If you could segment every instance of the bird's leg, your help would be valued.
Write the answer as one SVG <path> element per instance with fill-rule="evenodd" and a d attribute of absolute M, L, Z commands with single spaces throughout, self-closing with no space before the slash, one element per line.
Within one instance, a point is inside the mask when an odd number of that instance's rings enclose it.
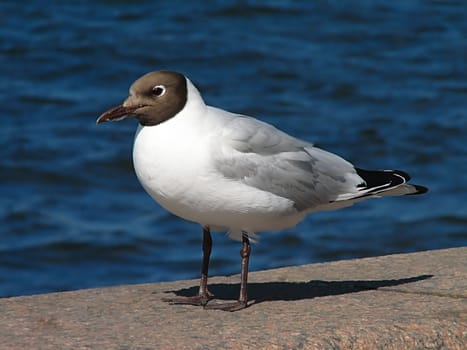
<path fill-rule="evenodd" d="M 204 306 L 214 296 L 209 291 L 207 287 L 208 275 L 208 271 L 212 246 L 212 239 L 209 226 L 203 226 L 203 242 L 202 246 L 203 250 L 203 258 L 201 272 L 200 286 L 199 290 L 198 295 L 189 297 L 182 297 L 164 298 L 163 301 L 169 302 L 173 304 L 186 304 L 200 306 Z"/>
<path fill-rule="evenodd" d="M 203 259 L 201 273 L 200 286 L 198 295 L 201 297 L 206 299 L 206 304 L 209 299 L 213 297 L 213 294 L 209 292 L 207 286 L 208 276 L 208 272 L 212 247 L 212 239 L 209 226 L 205 226 L 203 229 L 203 247 L 202 245 L 203 253 Z"/>
<path fill-rule="evenodd" d="M 217 309 L 227 311 L 235 311 L 240 310 L 248 306 L 248 295 L 247 290 L 248 272 L 249 258 L 251 251 L 251 247 L 247 232 L 242 232 L 242 247 L 240 251 L 241 259 L 241 281 L 239 299 L 235 302 L 218 303 L 210 304 L 212 303 L 206 305 L 205 308 L 210 309 Z"/>
<path fill-rule="evenodd" d="M 241 259 L 241 282 L 239 298 L 239 302 L 246 307 L 248 302 L 247 285 L 248 280 L 249 260 L 250 255 L 251 251 L 251 247 L 249 239 L 247 234 L 242 234 L 242 247 L 240 251 Z"/>

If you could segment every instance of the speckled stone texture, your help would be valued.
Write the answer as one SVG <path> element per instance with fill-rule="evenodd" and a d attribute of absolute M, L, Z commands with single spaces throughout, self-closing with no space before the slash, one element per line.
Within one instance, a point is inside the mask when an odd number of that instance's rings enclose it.
<path fill-rule="evenodd" d="M 256 301 L 246 309 L 233 313 L 192 306 L 170 305 L 160 299 L 171 295 L 188 295 L 197 292 L 197 280 L 126 286 L 0 299 L 0 349 L 278 349 L 467 349 L 467 248 L 450 249 L 301 266 L 250 273 L 250 297 Z M 210 279 L 211 291 L 222 299 L 234 299 L 238 293 L 239 275 L 228 277 L 217 277 Z"/>

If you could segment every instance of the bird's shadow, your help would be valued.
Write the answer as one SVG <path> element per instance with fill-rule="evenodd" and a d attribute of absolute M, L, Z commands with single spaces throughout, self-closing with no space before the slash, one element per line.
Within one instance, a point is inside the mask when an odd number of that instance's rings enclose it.
<path fill-rule="evenodd" d="M 375 290 L 382 287 L 396 286 L 428 279 L 433 277 L 433 275 L 422 275 L 418 276 L 398 279 L 384 280 L 359 280 L 331 281 L 313 280 L 306 282 L 278 282 L 248 283 L 248 289 L 249 299 L 257 303 L 268 301 L 289 301 L 352 293 L 370 290 Z M 239 290 L 239 284 L 233 284 L 219 283 L 209 285 L 209 290 L 214 294 L 215 299 L 228 300 L 237 299 Z M 165 293 L 173 293 L 179 296 L 192 296 L 198 294 L 198 285 L 192 287 L 168 291 Z"/>

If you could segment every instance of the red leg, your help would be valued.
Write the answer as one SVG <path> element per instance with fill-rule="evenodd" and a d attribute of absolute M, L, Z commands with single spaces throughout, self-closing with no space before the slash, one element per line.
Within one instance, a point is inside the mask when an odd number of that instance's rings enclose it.
<path fill-rule="evenodd" d="M 241 281 L 239 299 L 235 302 L 210 303 L 205 306 L 206 309 L 217 309 L 227 311 L 235 311 L 240 310 L 248 306 L 248 295 L 247 290 L 248 272 L 249 258 L 251 250 L 250 242 L 246 233 L 244 233 L 242 237 L 242 247 L 240 251 L 241 259 Z"/>
<path fill-rule="evenodd" d="M 214 296 L 209 291 L 207 287 L 208 275 L 208 271 L 212 246 L 212 238 L 210 232 L 210 228 L 206 225 L 203 229 L 203 259 L 201 271 L 200 287 L 199 290 L 198 295 L 189 297 L 183 297 L 163 298 L 163 302 L 164 301 L 174 304 L 186 304 L 200 306 L 204 306 Z"/>

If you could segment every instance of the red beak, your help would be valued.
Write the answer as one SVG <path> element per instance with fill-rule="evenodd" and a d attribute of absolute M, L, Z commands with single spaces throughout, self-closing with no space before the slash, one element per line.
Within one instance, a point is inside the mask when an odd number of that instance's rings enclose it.
<path fill-rule="evenodd" d="M 98 124 L 109 121 L 118 121 L 124 119 L 129 115 L 134 114 L 135 110 L 142 106 L 136 106 L 126 107 L 122 105 L 120 105 L 115 107 L 108 110 L 99 116 L 100 117 L 96 120 L 96 124 Z"/>

